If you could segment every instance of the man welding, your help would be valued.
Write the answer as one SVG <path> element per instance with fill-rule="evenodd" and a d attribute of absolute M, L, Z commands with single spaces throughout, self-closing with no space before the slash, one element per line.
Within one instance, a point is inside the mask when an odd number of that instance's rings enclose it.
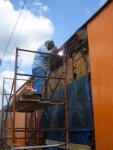
<path fill-rule="evenodd" d="M 36 53 L 34 59 L 32 66 L 32 72 L 33 76 L 46 76 L 50 71 L 50 55 L 38 53 Z M 37 49 L 37 52 L 39 52 L 51 54 L 55 54 L 57 51 L 57 49 L 53 41 L 47 40 L 49 41 L 47 41 Z M 39 94 L 37 95 L 42 96 L 42 92 L 44 88 L 45 84 L 46 78 L 39 77 L 35 77 L 33 85 L 33 89 L 36 90 L 36 94 Z"/>

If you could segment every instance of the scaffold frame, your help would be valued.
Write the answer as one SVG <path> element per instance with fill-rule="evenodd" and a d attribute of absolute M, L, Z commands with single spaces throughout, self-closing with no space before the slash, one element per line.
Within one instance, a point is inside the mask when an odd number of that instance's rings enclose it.
<path fill-rule="evenodd" d="M 29 52 L 32 53 L 36 53 L 43 54 L 51 56 L 55 56 L 57 54 L 50 54 L 46 53 L 38 52 L 35 51 L 22 49 L 16 48 L 15 65 L 14 78 L 12 87 L 11 92 L 11 94 L 13 89 L 13 93 L 12 114 L 12 128 L 8 130 L 12 130 L 12 147 L 14 150 L 15 140 L 18 139 L 25 139 L 25 142 L 27 138 L 27 134 L 26 134 L 28 131 L 26 122 L 27 118 L 27 113 L 29 112 L 25 112 L 25 128 L 15 128 L 15 119 L 16 108 L 15 110 L 16 102 L 16 94 L 17 90 L 16 88 L 17 84 L 17 80 L 22 80 L 17 78 L 18 75 L 21 76 L 35 77 L 53 79 L 57 79 L 59 80 L 53 92 L 54 93 L 57 88 L 58 85 L 60 80 L 63 80 L 64 98 L 62 101 L 63 102 L 53 102 L 51 98 L 50 98 L 49 102 L 50 102 L 48 105 L 62 105 L 64 106 L 65 114 L 65 128 L 55 129 L 43 129 L 43 131 L 52 131 L 50 132 L 57 131 L 64 131 L 65 133 L 65 141 L 66 139 L 64 146 L 65 144 L 65 149 L 68 150 L 69 137 L 68 116 L 68 109 L 67 94 L 67 90 L 66 85 L 67 87 L 66 80 L 67 68 L 66 64 L 67 62 L 66 57 L 64 52 L 63 61 L 63 73 L 62 75 L 63 77 L 44 76 L 34 76 L 31 74 L 26 74 L 18 73 L 18 63 L 19 51 Z M 38 128 L 37 130 L 37 126 L 38 126 L 39 127 L 40 123 L 43 116 L 46 111 L 47 106 L 46 104 L 44 107 L 44 110 L 37 125 L 36 124 L 36 113 L 35 116 L 35 129 L 29 129 L 29 133 L 31 131 L 35 133 L 35 132 L 39 132 L 41 130 Z M 17 138 L 15 135 L 16 132 L 25 132 L 25 137 L 21 137 Z M 3 97 L 2 100 L 2 104 L 4 100 L 4 98 Z M 3 110 L 3 103 L 2 105 L 2 112 Z M 10 110 L 6 110 L 9 112 L 10 114 Z M 1 128 L 2 130 L 3 128 L 3 124 Z M 60 144 L 57 144 L 57 146 L 60 146 Z M 56 145 L 52 145 L 53 148 Z M 41 148 L 46 146 L 44 145 Z M 4 84 L 4 82 L 2 83 Z M 3 86 L 4 89 L 4 85 Z M 3 113 L 1 114 L 3 115 Z M 3 118 L 3 116 L 1 117 Z M 51 148 L 51 145 L 50 146 Z M 25 147 L 24 148 L 25 150 Z"/>

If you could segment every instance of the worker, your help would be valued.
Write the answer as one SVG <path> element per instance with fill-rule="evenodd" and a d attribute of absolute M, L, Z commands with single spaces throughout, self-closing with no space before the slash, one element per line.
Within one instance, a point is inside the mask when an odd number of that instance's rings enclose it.
<path fill-rule="evenodd" d="M 44 54 L 42 54 L 36 53 L 34 59 L 32 66 L 32 74 L 35 76 L 46 76 L 50 71 L 50 55 Z M 57 51 L 57 47 L 56 49 L 55 45 L 53 41 L 46 41 L 44 44 L 37 49 L 37 52 L 47 53 L 49 54 L 53 54 L 54 52 L 54 55 Z M 44 88 L 46 78 L 36 77 L 34 78 L 33 89 L 36 90 L 36 94 L 40 95 L 41 97 L 42 93 L 42 92 Z"/>

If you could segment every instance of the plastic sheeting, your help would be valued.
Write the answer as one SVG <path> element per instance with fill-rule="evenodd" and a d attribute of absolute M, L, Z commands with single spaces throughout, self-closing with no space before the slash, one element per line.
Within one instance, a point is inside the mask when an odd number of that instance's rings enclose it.
<path fill-rule="evenodd" d="M 88 80 L 88 76 L 85 76 L 75 81 L 67 86 L 68 103 L 69 115 L 69 142 L 71 143 L 84 144 L 88 144 L 88 136 L 91 129 L 92 131 L 93 127 L 92 111 L 91 106 L 91 100 L 90 85 Z M 64 107 L 61 105 L 53 105 L 55 106 L 48 107 L 46 112 L 41 122 L 40 128 L 48 129 L 65 128 L 65 118 Z M 56 133 L 46 132 L 46 139 L 58 141 L 65 141 L 65 135 L 66 134 L 58 132 Z M 59 88 L 54 94 L 53 99 L 63 99 L 64 97 L 64 92 L 62 88 Z M 50 98 L 52 94 L 48 94 L 46 98 Z"/>
<path fill-rule="evenodd" d="M 85 76 L 75 81 L 67 86 L 68 103 L 69 111 L 69 130 L 75 130 L 84 128 L 91 129 L 93 128 L 92 118 L 91 105 L 90 87 L 89 86 L 88 78 L 89 77 Z M 43 118 L 42 117 L 41 126 L 39 127 L 46 129 L 62 128 L 65 127 L 65 118 L 64 107 L 61 105 L 53 105 L 55 106 L 48 107 L 46 112 Z M 53 97 L 54 101 L 56 99 L 63 99 L 64 97 L 64 92 L 62 88 L 60 88 L 54 93 Z M 51 97 L 51 94 L 47 94 L 47 99 Z"/>
<path fill-rule="evenodd" d="M 69 134 L 69 143 L 80 144 L 88 145 L 87 144 L 89 143 L 88 139 L 90 131 L 87 129 L 85 129 L 81 131 L 70 131 Z M 59 132 L 55 133 L 57 132 L 46 132 L 45 135 L 46 139 L 50 140 L 57 141 L 65 142 L 65 133 L 61 132 L 63 133 Z"/>

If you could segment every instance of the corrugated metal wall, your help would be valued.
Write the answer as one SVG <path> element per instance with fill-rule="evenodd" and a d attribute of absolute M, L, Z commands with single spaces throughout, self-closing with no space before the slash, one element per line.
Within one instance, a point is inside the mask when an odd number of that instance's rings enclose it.
<path fill-rule="evenodd" d="M 90 59 L 91 73 L 92 91 L 93 101 L 94 117 L 94 121 L 96 145 L 96 150 L 113 150 L 113 1 L 111 1 L 111 3 L 102 10 L 93 20 L 88 23 L 88 30 L 89 50 Z"/>

